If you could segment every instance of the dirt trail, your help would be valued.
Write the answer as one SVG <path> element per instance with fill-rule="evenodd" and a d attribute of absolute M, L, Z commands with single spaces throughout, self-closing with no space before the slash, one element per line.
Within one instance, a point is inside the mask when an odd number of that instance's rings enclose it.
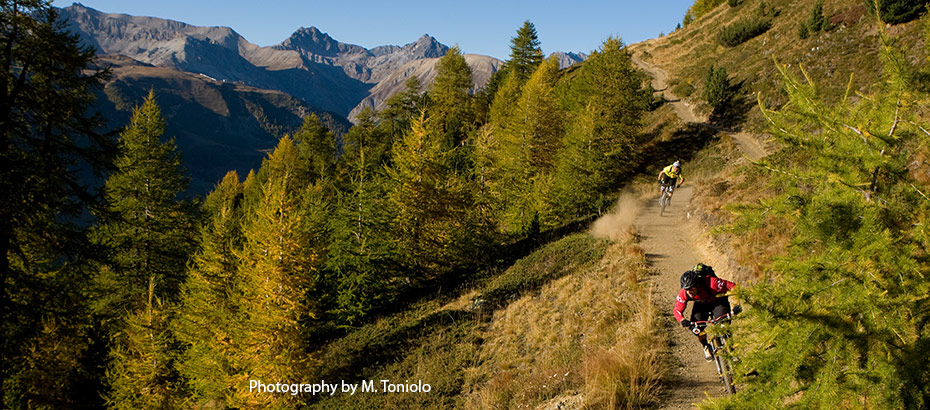
<path fill-rule="evenodd" d="M 722 395 L 724 391 L 712 363 L 704 361 L 696 338 L 678 325 L 671 316 L 675 296 L 678 292 L 680 275 L 702 259 L 685 227 L 685 209 L 691 198 L 692 190 L 691 186 L 684 186 L 675 192 L 670 205 L 660 217 L 657 200 L 649 201 L 636 218 L 635 225 L 641 237 L 641 245 L 645 250 L 653 274 L 651 278 L 656 300 L 661 310 L 667 314 L 667 330 L 670 334 L 671 346 L 669 361 L 672 365 L 669 388 L 659 409 L 690 409 L 708 396 L 713 397 Z"/>
<path fill-rule="evenodd" d="M 752 160 L 757 160 L 767 155 L 767 152 L 763 145 L 754 137 L 748 133 L 744 132 L 740 132 L 732 133 L 712 126 L 706 117 L 698 114 L 692 105 L 674 95 L 668 87 L 667 82 L 668 75 L 665 71 L 647 62 L 641 60 L 638 55 L 633 54 L 632 59 L 633 63 L 652 76 L 653 80 L 652 85 L 655 90 L 663 92 L 666 99 L 673 107 L 676 114 L 685 122 L 697 123 L 701 123 L 714 128 L 729 135 L 735 142 L 739 150 Z"/>
<path fill-rule="evenodd" d="M 694 234 L 697 230 L 687 222 L 685 213 L 692 196 L 692 186 L 686 185 L 676 191 L 670 206 L 666 210 L 664 216 L 659 215 L 658 200 L 652 200 L 637 214 L 634 224 L 642 237 L 641 246 L 645 249 L 653 274 L 651 278 L 657 302 L 661 310 L 668 313 L 667 329 L 670 334 L 671 344 L 669 360 L 672 365 L 669 387 L 660 405 L 661 409 L 690 409 L 708 397 L 716 397 L 726 394 L 712 363 L 704 361 L 696 338 L 678 325 L 671 316 L 671 310 L 679 288 L 680 275 L 698 262 L 707 262 L 711 264 L 716 260 L 710 246 L 695 246 L 704 239 Z M 633 62 L 653 77 L 653 88 L 662 91 L 676 113 L 683 121 L 711 126 L 705 117 L 698 114 L 691 105 L 676 97 L 667 87 L 667 74 L 661 69 L 643 61 L 634 54 Z M 765 148 L 757 139 L 747 133 L 729 133 L 743 154 L 755 160 L 767 155 Z M 720 271 L 721 276 L 729 280 L 725 272 Z M 686 317 L 691 313 L 689 305 Z"/>

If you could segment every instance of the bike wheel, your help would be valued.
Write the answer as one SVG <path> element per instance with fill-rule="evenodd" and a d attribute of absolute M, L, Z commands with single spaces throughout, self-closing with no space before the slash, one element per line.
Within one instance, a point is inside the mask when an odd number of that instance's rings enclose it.
<path fill-rule="evenodd" d="M 660 216 L 664 215 L 664 211 L 667 206 L 668 206 L 669 202 L 669 197 L 668 192 L 663 190 L 663 192 L 660 198 Z"/>
<path fill-rule="evenodd" d="M 717 367 L 722 382 L 728 394 L 735 394 L 736 391 L 732 381 L 732 364 L 721 352 L 722 343 L 715 341 L 715 354 L 714 354 Z"/>

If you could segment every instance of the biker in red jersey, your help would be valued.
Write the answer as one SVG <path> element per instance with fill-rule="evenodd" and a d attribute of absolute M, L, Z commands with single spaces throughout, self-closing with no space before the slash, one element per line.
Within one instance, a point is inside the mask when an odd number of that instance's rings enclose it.
<path fill-rule="evenodd" d="M 703 274 L 688 269 L 681 277 L 681 289 L 677 297 L 673 312 L 675 319 L 685 328 L 691 327 L 691 321 L 704 321 L 731 313 L 728 298 L 719 296 L 733 289 L 737 285 L 732 282 L 718 278 L 712 274 Z M 703 333 L 697 336 L 703 348 L 705 361 L 713 361 L 710 347 L 707 343 L 706 337 Z M 687 301 L 694 301 L 690 320 L 683 317 Z M 697 265 L 701 268 L 706 266 L 702 264 Z"/>

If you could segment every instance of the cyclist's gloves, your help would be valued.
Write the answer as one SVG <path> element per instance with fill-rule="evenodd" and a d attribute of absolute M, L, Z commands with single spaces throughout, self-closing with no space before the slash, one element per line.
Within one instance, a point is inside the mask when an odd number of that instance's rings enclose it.
<path fill-rule="evenodd" d="M 743 310 L 741 306 L 742 305 L 735 305 L 732 309 L 733 315 L 741 313 Z"/>
<path fill-rule="evenodd" d="M 679 323 L 683 326 L 682 327 L 688 328 L 691 326 L 691 322 L 689 320 L 685 319 L 684 319 Z"/>

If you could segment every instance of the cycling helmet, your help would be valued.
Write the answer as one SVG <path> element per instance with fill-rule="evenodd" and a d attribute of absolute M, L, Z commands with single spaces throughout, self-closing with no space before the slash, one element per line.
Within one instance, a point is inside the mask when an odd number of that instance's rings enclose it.
<path fill-rule="evenodd" d="M 691 270 L 688 270 L 683 273 L 680 281 L 682 289 L 687 289 L 696 287 L 699 285 L 699 281 L 700 275 L 695 272 Z"/>
<path fill-rule="evenodd" d="M 679 160 L 678 162 L 677 160 L 671 165 L 674 167 L 679 167 L 680 169 L 681 165 Z"/>

